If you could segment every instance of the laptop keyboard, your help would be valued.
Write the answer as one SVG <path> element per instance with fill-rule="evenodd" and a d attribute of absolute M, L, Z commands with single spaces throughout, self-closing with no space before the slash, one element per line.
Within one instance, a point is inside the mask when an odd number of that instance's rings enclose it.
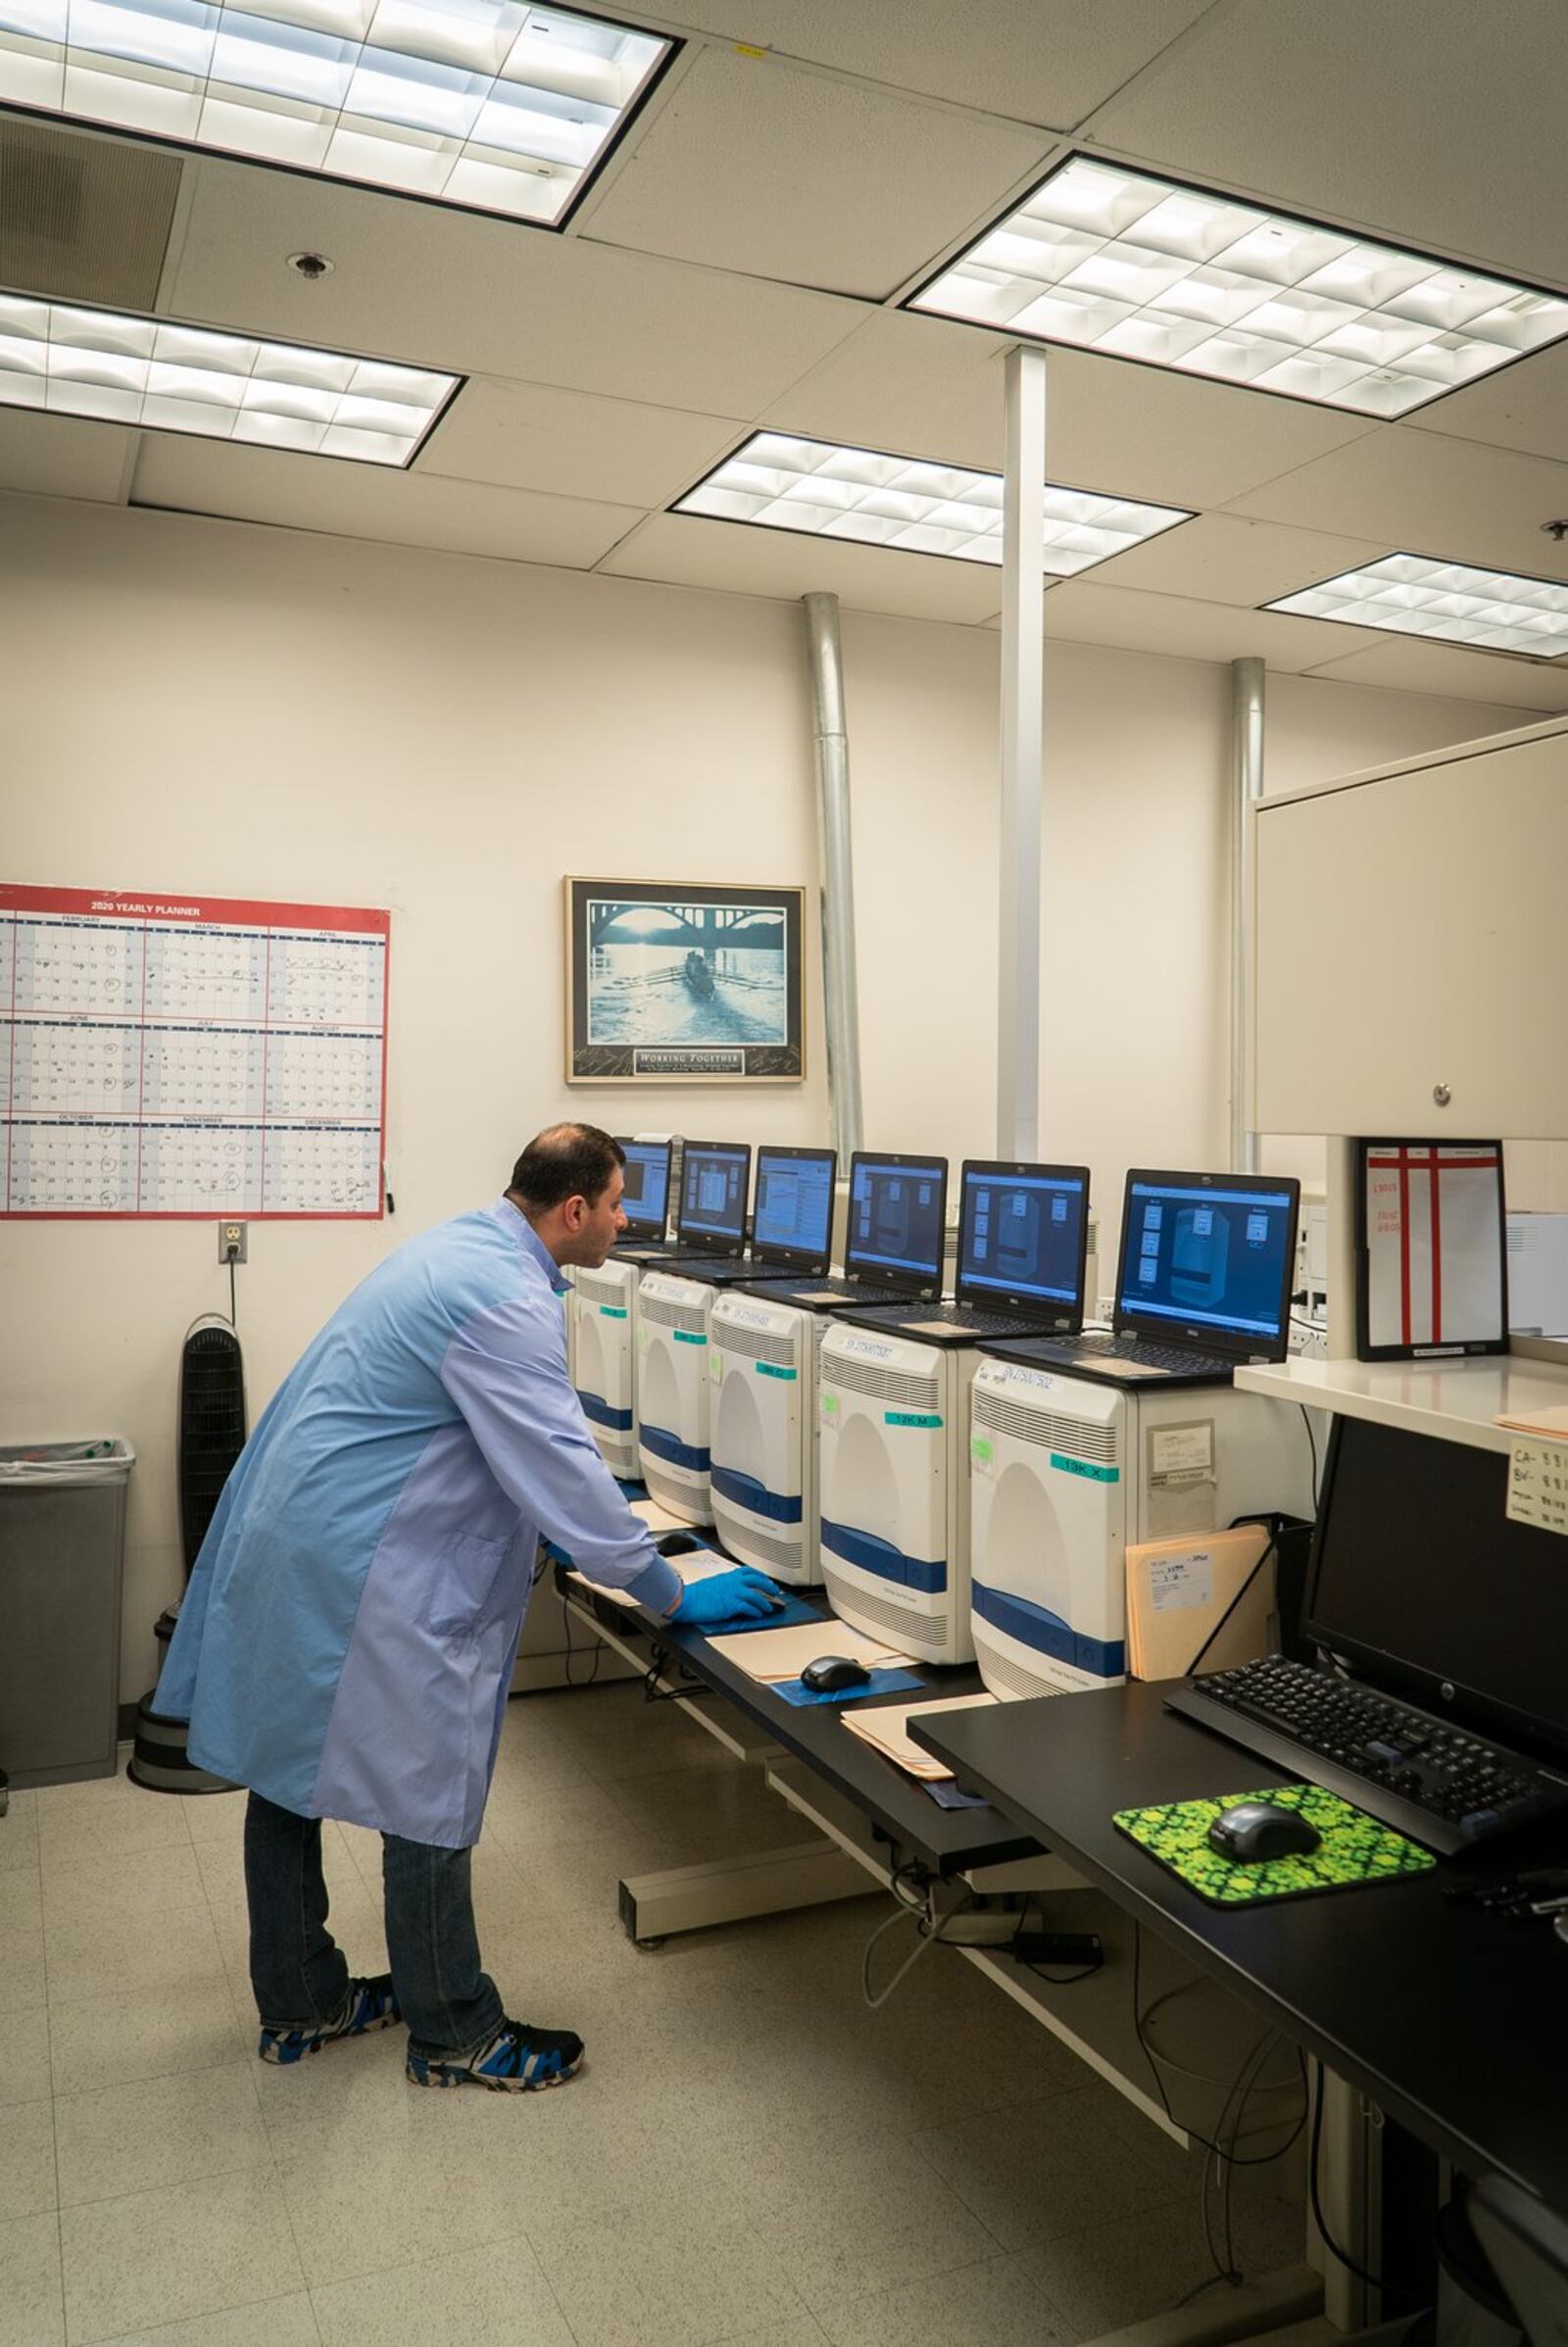
<path fill-rule="evenodd" d="M 1076 1355 L 1091 1355 L 1175 1372 L 1208 1368 L 1230 1370 L 1235 1364 L 1229 1357 L 1197 1351 L 1192 1348 L 1162 1344 L 1152 1340 L 1094 1333 L 1067 1342 Z"/>

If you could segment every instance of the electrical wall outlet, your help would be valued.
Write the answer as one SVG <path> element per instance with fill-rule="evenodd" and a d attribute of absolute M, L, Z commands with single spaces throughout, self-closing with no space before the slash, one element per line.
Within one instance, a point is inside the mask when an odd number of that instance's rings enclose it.
<path fill-rule="evenodd" d="M 219 1225 L 219 1259 L 220 1264 L 245 1263 L 248 1259 L 248 1224 L 242 1221 L 220 1221 Z"/>

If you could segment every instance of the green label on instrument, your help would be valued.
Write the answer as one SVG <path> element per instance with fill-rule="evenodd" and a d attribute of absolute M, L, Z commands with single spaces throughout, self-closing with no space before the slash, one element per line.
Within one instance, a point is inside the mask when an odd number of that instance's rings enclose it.
<path fill-rule="evenodd" d="M 1103 1483 L 1114 1483 L 1119 1481 L 1119 1468 L 1087 1462 L 1052 1452 L 1050 1462 L 1053 1467 L 1070 1474 Z"/>
<path fill-rule="evenodd" d="M 994 1457 L 994 1445 L 991 1441 L 976 1437 L 971 1440 L 970 1449 L 972 1458 L 984 1462 L 990 1462 Z"/>
<path fill-rule="evenodd" d="M 886 1425 L 926 1430 L 939 1429 L 944 1424 L 940 1414 L 923 1412 L 886 1411 L 884 1415 Z"/>
<path fill-rule="evenodd" d="M 626 1307 L 615 1307 L 601 1304 L 598 1308 L 602 1316 L 624 1320 L 628 1317 L 628 1311 Z"/>
<path fill-rule="evenodd" d="M 836 1394 L 825 1393 L 820 1395 L 820 1408 L 823 1415 L 831 1417 L 836 1416 L 839 1410 L 839 1400 Z"/>
<path fill-rule="evenodd" d="M 759 1361 L 755 1365 L 757 1373 L 763 1376 L 794 1382 L 798 1376 L 797 1369 Z"/>
<path fill-rule="evenodd" d="M 677 1329 L 672 1332 L 675 1342 L 691 1345 L 706 1345 L 708 1342 L 707 1334 L 690 1332 Z"/>

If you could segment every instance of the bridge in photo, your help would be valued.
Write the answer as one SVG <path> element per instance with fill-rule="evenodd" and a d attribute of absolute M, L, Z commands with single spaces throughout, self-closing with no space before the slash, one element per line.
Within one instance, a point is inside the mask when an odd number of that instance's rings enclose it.
<path fill-rule="evenodd" d="M 711 952 L 721 946 L 782 951 L 784 946 L 784 915 L 776 908 L 696 905 L 673 899 L 663 904 L 607 899 L 593 901 L 589 907 L 589 946 L 594 949 L 612 944 L 642 944 Z M 627 926 L 628 916 L 638 916 L 634 926 Z"/>

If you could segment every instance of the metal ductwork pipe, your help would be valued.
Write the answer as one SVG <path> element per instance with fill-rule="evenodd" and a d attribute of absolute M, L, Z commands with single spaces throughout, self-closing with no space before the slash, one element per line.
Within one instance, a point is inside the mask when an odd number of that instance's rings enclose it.
<path fill-rule="evenodd" d="M 1258 1137 L 1249 1123 L 1255 1044 L 1255 807 L 1263 789 L 1265 662 L 1256 657 L 1232 660 L 1232 930 L 1230 1053 L 1230 1165 L 1234 1172 L 1257 1171 Z"/>
<path fill-rule="evenodd" d="M 809 668 L 818 790 L 818 823 L 820 857 L 820 916 L 831 1138 L 845 1173 L 851 1153 L 862 1147 L 862 1116 L 849 768 L 838 598 L 829 592 L 803 596 Z"/>

